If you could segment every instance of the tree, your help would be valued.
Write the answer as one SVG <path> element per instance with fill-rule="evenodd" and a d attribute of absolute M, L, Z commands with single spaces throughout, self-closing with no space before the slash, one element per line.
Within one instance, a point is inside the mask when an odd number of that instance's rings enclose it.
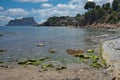
<path fill-rule="evenodd" d="M 118 11 L 120 7 L 119 8 L 120 2 L 120 0 L 113 0 L 112 7 L 112 8 L 114 11 Z"/>
<path fill-rule="evenodd" d="M 101 8 L 100 5 L 96 5 L 95 7 L 96 9 L 100 9 Z"/>
<path fill-rule="evenodd" d="M 94 8 L 96 4 L 93 2 L 90 1 L 86 3 L 84 7 L 84 9 L 90 10 Z"/>
<path fill-rule="evenodd" d="M 102 7 L 103 9 L 108 10 L 109 10 L 110 6 L 110 3 L 105 3 L 107 4 L 103 4 Z"/>

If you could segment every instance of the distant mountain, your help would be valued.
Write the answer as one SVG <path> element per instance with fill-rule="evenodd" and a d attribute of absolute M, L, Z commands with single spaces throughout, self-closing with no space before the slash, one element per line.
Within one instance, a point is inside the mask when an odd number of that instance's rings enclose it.
<path fill-rule="evenodd" d="M 29 17 L 25 18 L 12 20 L 5 26 L 32 26 L 37 25 L 37 24 L 34 19 L 33 17 Z"/>

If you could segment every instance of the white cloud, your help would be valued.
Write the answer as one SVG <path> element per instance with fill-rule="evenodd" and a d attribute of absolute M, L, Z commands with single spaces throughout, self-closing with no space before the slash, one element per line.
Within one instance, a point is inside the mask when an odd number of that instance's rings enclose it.
<path fill-rule="evenodd" d="M 95 1 L 93 0 L 87 0 L 90 1 Z"/>
<path fill-rule="evenodd" d="M 62 9 L 71 9 L 72 10 L 76 8 L 76 5 L 70 4 L 59 4 L 58 3 L 57 8 Z"/>
<path fill-rule="evenodd" d="M 1 15 L 12 16 L 24 16 L 29 14 L 29 12 L 21 8 L 10 8 L 10 9 L 0 12 Z"/>
<path fill-rule="evenodd" d="M 2 25 L 2 26 L 8 23 L 9 21 L 15 19 L 13 18 L 8 16 L 0 15 L 0 25 Z"/>
<path fill-rule="evenodd" d="M 0 10 L 3 10 L 4 8 L 0 6 Z"/>
<path fill-rule="evenodd" d="M 113 0 L 94 0 L 95 3 L 101 5 L 108 2 L 111 3 L 112 3 Z"/>
<path fill-rule="evenodd" d="M 49 8 L 53 7 L 53 5 L 48 3 L 45 3 L 40 6 L 43 8 Z"/>
<path fill-rule="evenodd" d="M 17 0 L 15 1 L 24 2 L 30 2 L 34 3 L 43 2 L 47 2 L 49 0 Z"/>

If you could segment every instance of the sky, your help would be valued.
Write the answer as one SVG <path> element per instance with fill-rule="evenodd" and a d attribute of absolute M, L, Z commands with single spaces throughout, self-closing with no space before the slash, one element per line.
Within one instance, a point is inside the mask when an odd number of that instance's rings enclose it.
<path fill-rule="evenodd" d="M 85 3 L 88 1 L 92 1 L 97 2 L 95 3 L 101 5 L 108 2 L 112 3 L 111 2 L 114 0 L 0 0 L 0 26 L 2 26 L 6 24 L 11 20 L 18 19 L 25 17 L 34 17 L 34 18 L 37 23 L 41 23 L 45 21 L 50 17 L 57 16 L 74 16 L 79 13 L 82 14 L 83 14 L 87 11 L 84 8 Z"/>

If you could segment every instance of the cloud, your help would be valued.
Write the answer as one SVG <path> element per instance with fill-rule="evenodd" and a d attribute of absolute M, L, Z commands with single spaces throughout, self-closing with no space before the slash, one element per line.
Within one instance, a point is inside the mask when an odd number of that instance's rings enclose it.
<path fill-rule="evenodd" d="M 72 10 L 76 8 L 76 5 L 70 4 L 58 4 L 56 7 L 59 9 L 66 9 L 64 10 L 68 9 L 71 9 Z"/>
<path fill-rule="evenodd" d="M 43 8 L 49 8 L 53 7 L 53 5 L 48 3 L 45 3 L 40 6 Z"/>
<path fill-rule="evenodd" d="M 114 1 L 112 0 L 94 0 L 95 3 L 101 5 L 108 2 L 111 3 Z"/>
<path fill-rule="evenodd" d="M 4 8 L 0 6 L 0 10 L 3 10 Z"/>
<path fill-rule="evenodd" d="M 9 21 L 15 19 L 13 18 L 8 16 L 0 15 L 0 25 L 2 25 L 2 26 L 8 23 Z"/>
<path fill-rule="evenodd" d="M 17 17 L 21 16 L 24 16 L 29 14 L 29 12 L 21 8 L 10 8 L 10 9 L 0 12 L 1 15 L 12 16 L 19 16 Z"/>
<path fill-rule="evenodd" d="M 15 1 L 24 2 L 30 2 L 34 3 L 43 2 L 47 2 L 49 0 L 17 0 Z"/>

